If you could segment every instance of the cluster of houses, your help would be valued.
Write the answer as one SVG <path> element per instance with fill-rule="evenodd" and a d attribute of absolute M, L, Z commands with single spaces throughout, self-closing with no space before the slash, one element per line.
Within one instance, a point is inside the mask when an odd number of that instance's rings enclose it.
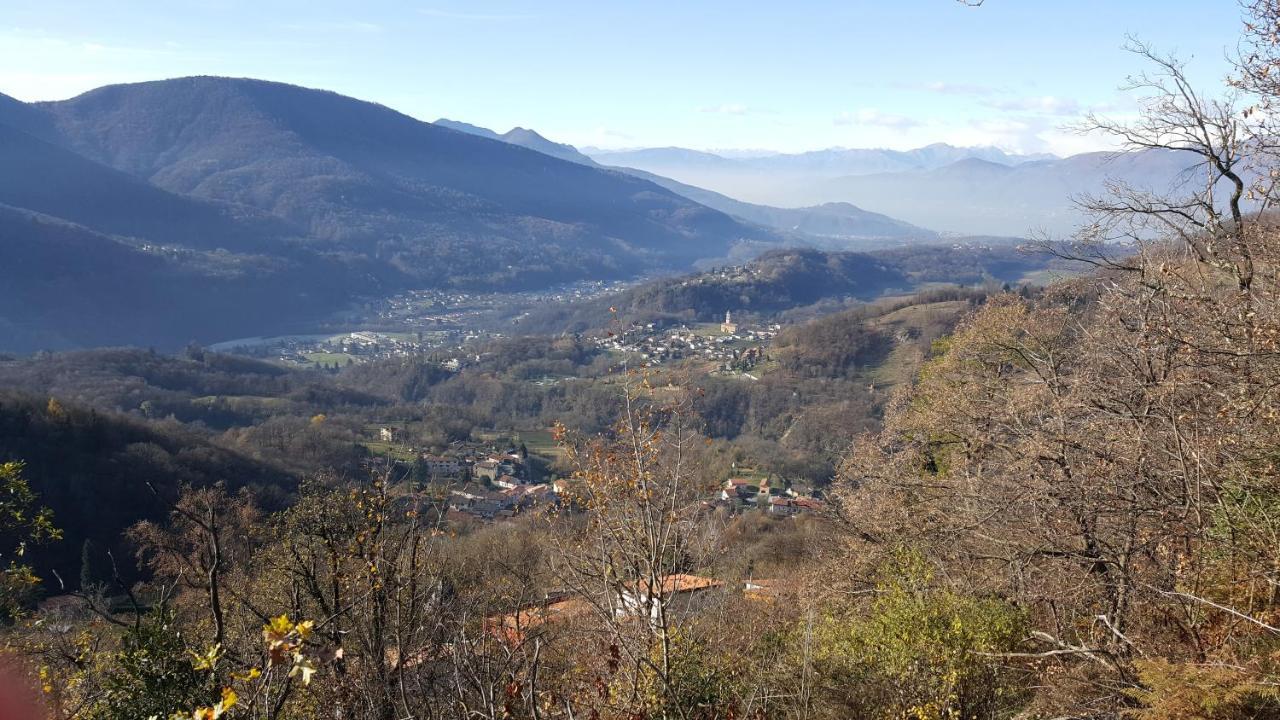
<path fill-rule="evenodd" d="M 332 339 L 328 345 L 331 351 L 368 358 L 380 358 L 402 356 L 420 353 L 424 349 L 421 341 L 369 331 L 356 331 Z"/>
<path fill-rule="evenodd" d="M 418 482 L 445 488 L 447 510 L 487 521 L 508 518 L 534 507 L 556 507 L 564 490 L 560 483 L 544 482 L 529 461 L 527 448 L 512 445 L 500 450 L 498 446 L 467 442 L 459 442 L 451 445 L 446 454 L 412 451 L 416 456 L 412 462 L 411 476 Z M 402 431 L 395 427 L 380 427 L 377 438 L 383 443 L 394 444 L 403 441 Z"/>
<path fill-rule="evenodd" d="M 730 478 L 724 482 L 717 497 L 707 504 L 725 508 L 734 513 L 761 509 L 774 517 L 789 517 L 820 512 L 824 506 L 821 500 L 803 495 L 782 483 L 771 479 L 757 480 L 738 477 Z"/>
<path fill-rule="evenodd" d="M 497 333 L 466 333 L 458 331 L 419 331 L 415 333 L 390 333 L 367 330 L 360 330 L 336 335 L 305 335 L 247 339 L 216 344 L 211 349 L 272 360 L 289 365 L 330 367 L 338 361 L 324 360 L 317 362 L 315 355 L 348 355 L 343 364 L 401 357 L 432 355 L 436 357 L 462 355 L 464 344 L 480 339 L 502 337 Z M 440 364 L 452 371 L 458 371 L 464 362 L 440 359 Z"/>
<path fill-rule="evenodd" d="M 595 338 L 595 345 L 604 350 L 636 355 L 653 365 L 684 359 L 698 359 L 718 362 L 725 370 L 750 368 L 766 358 L 766 350 L 780 329 L 779 325 L 773 324 L 763 328 L 746 328 L 735 322 L 730 313 L 726 313 L 725 321 L 720 325 L 720 335 L 696 331 L 685 325 L 672 328 L 664 328 L 655 323 L 637 324 L 621 332 Z"/>
<path fill-rule="evenodd" d="M 460 513 L 482 521 L 510 519 L 520 513 L 535 509 L 551 509 L 559 506 L 564 489 L 558 481 L 551 483 L 541 483 L 508 487 L 490 487 L 475 482 L 453 487 L 449 490 L 448 509 L 453 512 Z"/>
<path fill-rule="evenodd" d="M 583 594 L 566 591 L 551 592 L 538 601 L 525 603 L 509 612 L 490 616 L 484 619 L 481 629 L 486 635 L 512 649 L 536 638 L 545 637 L 549 632 L 570 630 L 575 623 L 594 618 L 626 623 L 641 621 L 658 622 L 659 606 L 666 617 L 688 616 L 734 595 L 756 602 L 776 603 L 781 600 L 785 585 L 777 581 L 756 579 L 737 583 L 688 573 L 672 573 L 655 578 L 620 583 L 599 597 L 589 598 Z M 446 660 L 449 650 L 430 648 L 402 655 L 397 649 L 388 649 L 386 658 L 389 665 L 407 667 Z"/>
<path fill-rule="evenodd" d="M 527 453 L 509 447 L 506 451 L 479 455 L 470 454 L 459 457 L 422 454 L 419 459 L 420 466 L 434 479 L 451 481 L 447 506 L 449 510 L 486 521 L 505 519 L 535 507 L 550 508 L 558 506 L 563 489 L 558 482 L 550 483 L 537 481 L 527 461 Z"/>
<path fill-rule="evenodd" d="M 519 291 L 469 292 L 453 290 L 413 290 L 386 298 L 368 308 L 370 318 L 385 326 L 398 326 L 425 329 L 460 329 L 479 326 L 513 310 L 534 307 L 548 303 L 564 303 L 591 299 L 620 291 L 633 283 L 618 281 L 582 281 L 542 291 Z"/>

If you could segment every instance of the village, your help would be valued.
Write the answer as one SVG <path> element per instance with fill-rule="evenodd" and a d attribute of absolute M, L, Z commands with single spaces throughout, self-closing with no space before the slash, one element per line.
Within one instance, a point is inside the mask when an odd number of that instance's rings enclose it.
<path fill-rule="evenodd" d="M 210 349 L 273 361 L 286 366 L 335 371 L 349 365 L 396 358 L 425 356 L 438 358 L 441 366 L 454 373 L 465 364 L 466 348 L 476 343 L 505 337 L 504 333 L 473 330 L 444 330 L 404 332 L 390 332 L 367 330 L 357 330 L 329 335 L 298 335 L 243 339 L 216 344 Z"/>
<path fill-rule="evenodd" d="M 717 372 L 742 374 L 749 379 L 756 379 L 748 373 L 767 359 L 767 348 L 780 330 L 780 324 L 771 324 L 758 328 L 751 328 L 736 323 L 731 312 L 727 311 L 723 322 L 718 325 L 710 324 L 691 327 L 685 324 L 674 327 L 663 326 L 657 323 L 635 324 L 620 332 L 600 336 L 593 339 L 597 346 L 605 350 L 635 357 L 650 365 L 660 365 L 682 360 L 700 360 L 715 363 Z"/>
<path fill-rule="evenodd" d="M 566 303 L 593 299 L 621 291 L 637 281 L 582 281 L 542 291 L 504 292 L 472 292 L 460 290 L 413 290 L 384 298 L 368 300 L 344 315 L 333 325 L 355 329 L 320 333 L 244 338 L 215 343 L 210 349 L 275 361 L 288 366 L 335 370 L 348 365 L 393 358 L 422 355 L 437 355 L 445 369 L 456 371 L 463 365 L 467 347 L 483 341 L 501 339 L 509 335 L 502 328 L 517 328 L 527 308 L 553 303 Z"/>
<path fill-rule="evenodd" d="M 378 463 L 397 470 L 404 479 L 404 495 L 418 505 L 430 504 L 458 520 L 486 523 L 508 520 L 532 511 L 573 510 L 577 493 L 573 480 L 550 470 L 553 451 L 546 448 L 548 432 L 538 432 L 534 452 L 517 436 L 454 443 L 444 452 L 428 452 L 397 444 L 405 438 L 402 430 L 392 427 L 379 427 L 377 441 L 368 443 Z M 758 511 L 777 519 L 822 512 L 824 502 L 812 493 L 799 491 L 781 477 L 766 475 L 762 476 L 749 469 L 733 467 L 733 474 L 689 509 L 693 512 L 723 512 L 729 516 Z"/>
<path fill-rule="evenodd" d="M 413 290 L 366 304 L 362 310 L 364 323 L 379 327 L 393 327 L 420 330 L 463 330 L 492 325 L 501 317 L 511 315 L 509 323 L 518 325 L 520 318 L 527 314 L 524 309 L 554 303 L 566 303 L 584 301 L 615 293 L 636 284 L 637 280 L 625 281 L 590 280 L 572 283 L 541 291 L 509 291 L 475 292 L 460 290 Z"/>

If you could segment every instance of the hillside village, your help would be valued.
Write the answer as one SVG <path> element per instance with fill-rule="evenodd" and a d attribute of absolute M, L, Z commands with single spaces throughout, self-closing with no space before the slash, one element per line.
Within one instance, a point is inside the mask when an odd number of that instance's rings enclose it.
<path fill-rule="evenodd" d="M 731 310 L 719 326 L 707 325 L 694 327 L 684 324 L 674 327 L 666 327 L 658 323 L 634 324 L 625 330 L 596 337 L 594 341 L 598 348 L 635 357 L 652 366 L 683 360 L 699 360 L 714 362 L 720 371 L 746 373 L 767 359 L 767 348 L 782 327 L 777 324 L 768 324 L 761 327 L 750 327 L 734 322 Z"/>
<path fill-rule="evenodd" d="M 443 452 L 424 452 L 410 446 L 397 445 L 403 438 L 401 431 L 393 427 L 379 427 L 374 448 L 382 452 L 375 463 L 394 470 L 408 481 L 406 492 L 424 502 L 431 497 L 444 496 L 443 507 L 447 512 L 472 521 L 489 522 L 509 520 L 525 512 L 573 508 L 574 479 L 561 477 L 547 468 L 551 458 L 532 453 L 524 443 L 503 445 L 479 442 L 456 442 Z M 758 511 L 776 519 L 819 513 L 824 504 L 817 494 L 800 491 L 781 478 L 769 475 L 760 476 L 750 469 L 734 467 L 734 474 L 690 510 L 696 512 L 721 511 L 729 516 Z"/>

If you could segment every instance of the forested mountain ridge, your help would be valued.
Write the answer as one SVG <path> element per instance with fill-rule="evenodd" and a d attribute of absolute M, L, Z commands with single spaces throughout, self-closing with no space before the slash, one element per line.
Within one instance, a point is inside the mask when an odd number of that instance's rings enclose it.
<path fill-rule="evenodd" d="M 163 190 L 139 178 L 101 164 L 5 124 L 0 124 L 0 151 L 6 160 L 0 171 L 0 202 L 77 223 L 101 232 L 196 248 L 280 252 L 286 239 L 302 235 L 302 229 L 278 217 L 247 206 L 210 201 Z"/>
<path fill-rule="evenodd" d="M 201 77 L 103 88 L 66 101 L 31 104 L 0 97 L 0 204 L 5 205 L 3 254 L 11 266 L 40 270 L 11 285 L 0 324 L 17 329 L 2 339 L 7 350 L 129 343 L 174 348 L 191 339 L 206 341 L 275 332 L 316 322 L 355 299 L 423 287 L 509 290 L 540 288 L 575 280 L 625 278 L 644 271 L 686 269 L 698 261 L 727 256 L 741 246 L 755 248 L 787 243 L 786 235 L 731 218 L 648 182 L 415 120 L 386 108 L 329 93 L 262 81 Z M 115 294 L 89 273 L 96 259 L 128 281 L 129 290 Z"/>
<path fill-rule="evenodd" d="M 576 332 L 604 329 L 617 323 L 650 322 L 678 323 L 719 322 L 726 312 L 760 321 L 832 312 L 847 303 L 863 303 L 892 292 L 907 292 L 930 283 L 985 284 L 1016 283 L 1029 274 L 1061 265 L 1045 254 L 1025 249 L 1008 239 L 991 238 L 968 245 L 923 244 L 863 252 L 840 252 L 803 248 L 770 251 L 749 262 L 688 275 L 655 280 L 603 298 L 548 308 L 535 308 L 517 321 L 523 332 Z"/>
<path fill-rule="evenodd" d="M 9 272 L 4 293 L 0 293 L 0 327 L 4 328 L 3 348 L 15 351 L 126 344 L 174 347 L 193 339 L 239 336 L 243 333 L 281 331 L 343 306 L 355 292 L 371 290 L 385 271 L 357 259 L 345 260 L 300 251 L 286 256 L 196 250 L 180 246 L 147 243 L 105 235 L 64 220 L 0 204 L 0 261 Z"/>
<path fill-rule="evenodd" d="M 595 167 L 603 167 L 571 145 L 551 141 L 532 129 L 517 127 L 501 134 L 489 129 L 463 122 L 442 118 L 435 121 L 434 125 L 443 127 L 520 146 L 569 161 Z"/>
<path fill-rule="evenodd" d="M 422 281 L 441 283 L 470 278 L 532 287 L 556 279 L 627 274 L 626 264 L 678 266 L 701 258 L 723 256 L 740 239 L 769 240 L 767 234 L 646 183 L 419 121 L 384 107 L 327 92 L 256 80 L 196 77 L 102 88 L 70 100 L 36 105 L 48 117 L 61 142 L 79 153 L 172 191 L 257 207 L 300 225 L 312 247 L 376 256 Z M 473 267 L 477 251 L 499 260 L 487 267 Z"/>

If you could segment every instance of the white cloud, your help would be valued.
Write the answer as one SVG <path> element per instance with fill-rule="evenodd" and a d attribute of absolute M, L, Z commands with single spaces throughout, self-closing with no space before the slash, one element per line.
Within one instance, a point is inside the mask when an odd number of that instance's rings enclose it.
<path fill-rule="evenodd" d="M 884 112 L 874 108 L 865 108 L 852 112 L 841 112 L 834 120 L 835 125 L 854 125 L 895 129 L 901 130 L 916 127 L 922 124 L 918 119 L 903 115 Z"/>
<path fill-rule="evenodd" d="M 1047 115 L 1064 116 L 1080 116 L 1085 110 L 1077 100 L 1063 97 L 1049 96 L 995 99 L 984 103 L 990 107 L 1000 110 L 1022 112 L 1033 112 Z"/>
<path fill-rule="evenodd" d="M 24 58 L 30 63 L 31 58 L 55 56 L 60 60 L 77 60 L 97 62 L 107 59 L 141 59 L 174 54 L 175 48 L 168 42 L 153 46 L 109 44 L 92 38 L 73 38 L 57 36 L 40 30 L 23 28 L 9 28 L 0 31 L 0 60 L 7 58 Z"/>
<path fill-rule="evenodd" d="M 1027 154 L 1036 153 L 1051 153 L 1061 157 L 1086 152 L 1115 149 L 1117 145 L 1109 139 L 1095 134 L 1081 134 L 1059 120 L 1041 116 L 1023 116 L 972 120 L 960 126 L 945 131 L 943 141 L 958 146 L 996 146 L 1010 152 Z"/>
<path fill-rule="evenodd" d="M 979 96 L 987 96 L 995 93 L 996 89 L 992 87 L 978 84 L 938 82 L 927 83 L 922 86 L 924 90 L 936 93 L 950 95 Z"/>

